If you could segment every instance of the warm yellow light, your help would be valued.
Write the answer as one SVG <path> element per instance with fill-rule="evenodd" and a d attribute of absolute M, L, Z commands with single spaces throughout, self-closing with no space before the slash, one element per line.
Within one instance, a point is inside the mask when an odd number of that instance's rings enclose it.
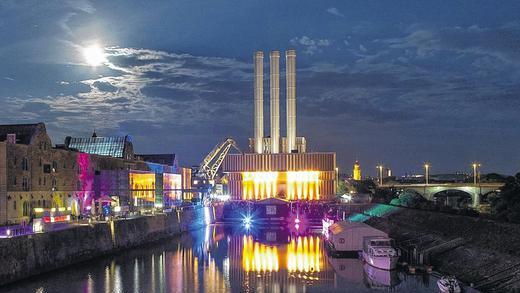
<path fill-rule="evenodd" d="M 247 200 L 259 200 L 279 196 L 279 186 L 285 185 L 286 198 L 289 200 L 317 200 L 320 198 L 319 185 L 319 171 L 291 171 L 287 172 L 242 172 L 242 199 Z"/>
<path fill-rule="evenodd" d="M 277 185 L 279 172 L 242 172 L 243 188 L 243 200 L 256 200 L 268 198 L 276 196 L 277 189 Z"/>
<path fill-rule="evenodd" d="M 243 269 L 247 272 L 251 271 L 258 272 L 275 272 L 279 270 L 279 260 L 278 251 L 276 247 L 269 246 L 253 241 L 252 236 L 243 236 L 242 257 L 242 263 Z"/>
<path fill-rule="evenodd" d="M 88 65 L 93 66 L 97 66 L 101 65 L 107 61 L 105 52 L 103 48 L 102 48 L 98 45 L 93 45 L 82 49 L 82 53 L 84 58 Z"/>
<path fill-rule="evenodd" d="M 151 173 L 130 173 L 129 175 L 130 183 L 132 191 L 132 196 L 135 198 L 142 198 L 151 201 L 155 200 L 155 174 Z"/>
<path fill-rule="evenodd" d="M 321 258 L 322 252 L 321 242 L 318 237 L 308 236 L 303 237 L 299 237 L 296 239 L 292 239 L 288 246 L 287 253 L 287 268 L 289 272 L 298 272 L 302 273 L 315 272 L 319 272 L 323 261 Z"/>

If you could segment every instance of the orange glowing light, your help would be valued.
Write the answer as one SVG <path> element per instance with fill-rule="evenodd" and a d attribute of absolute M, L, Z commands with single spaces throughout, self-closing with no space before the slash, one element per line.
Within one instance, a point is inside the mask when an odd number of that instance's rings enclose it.
<path fill-rule="evenodd" d="M 302 273 L 313 272 L 320 272 L 322 265 L 322 249 L 320 240 L 317 235 L 316 237 L 310 236 L 303 237 L 299 237 L 296 239 L 292 239 L 288 246 L 287 255 L 287 268 L 289 272 L 298 272 Z"/>
<path fill-rule="evenodd" d="M 291 200 L 320 200 L 319 183 L 320 171 L 290 171 L 288 172 L 242 172 L 242 200 L 260 200 L 273 197 L 279 197 L 281 193 L 286 193 L 286 199 Z"/>
<path fill-rule="evenodd" d="M 132 193 L 133 197 L 136 198 L 144 199 L 148 201 L 155 201 L 155 173 L 130 173 L 129 176 Z"/>
<path fill-rule="evenodd" d="M 242 257 L 242 266 L 245 272 L 278 272 L 282 266 L 289 272 L 306 273 L 319 273 L 323 265 L 323 260 L 322 256 L 323 248 L 320 240 L 318 236 L 305 236 L 292 239 L 285 249 L 274 246 L 270 246 L 262 244 L 253 240 L 252 236 L 243 236 Z M 281 261 L 286 259 L 286 263 Z"/>

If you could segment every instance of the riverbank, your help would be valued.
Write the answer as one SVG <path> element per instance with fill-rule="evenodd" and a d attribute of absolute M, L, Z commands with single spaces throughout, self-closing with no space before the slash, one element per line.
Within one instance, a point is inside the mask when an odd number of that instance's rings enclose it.
<path fill-rule="evenodd" d="M 369 218 L 366 223 L 388 233 L 393 238 L 398 240 L 428 236 L 444 242 L 458 238 L 464 239 L 462 246 L 434 255 L 432 262 L 435 270 L 448 274 L 455 275 L 467 284 L 473 284 L 477 289 L 486 291 L 491 290 L 507 291 L 520 290 L 520 225 L 498 222 L 482 218 L 457 215 L 389 206 L 390 213 Z"/>
<path fill-rule="evenodd" d="M 164 238 L 179 235 L 184 232 L 200 228 L 211 222 L 215 222 L 221 215 L 222 209 L 220 205 L 214 208 L 200 207 L 164 214 L 159 214 L 128 219 L 97 223 L 90 225 L 77 225 L 63 230 L 11 238 L 0 239 L 0 259 L 3 263 L 0 267 L 0 286 L 19 280 L 32 276 L 112 253 L 126 249 L 135 247 Z"/>

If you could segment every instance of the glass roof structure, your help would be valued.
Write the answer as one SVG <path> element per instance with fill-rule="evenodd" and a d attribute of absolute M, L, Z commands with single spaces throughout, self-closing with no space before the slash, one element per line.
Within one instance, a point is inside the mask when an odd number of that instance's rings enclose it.
<path fill-rule="evenodd" d="M 132 141 L 128 135 L 124 137 L 98 137 L 76 138 L 71 138 L 67 142 L 67 146 L 72 149 L 76 149 L 81 152 L 105 156 L 109 156 L 119 158 L 124 158 L 125 152 L 125 147 Z"/>

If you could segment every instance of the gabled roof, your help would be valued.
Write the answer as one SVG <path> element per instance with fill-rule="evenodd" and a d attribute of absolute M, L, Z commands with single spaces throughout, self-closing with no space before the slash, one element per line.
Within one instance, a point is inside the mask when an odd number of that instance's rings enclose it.
<path fill-rule="evenodd" d="M 42 123 L 37 123 L 35 124 L 22 124 L 4 125 L 0 125 L 0 141 L 5 141 L 8 134 L 16 134 L 16 143 L 21 144 L 29 145 L 36 136 L 40 131 L 45 131 L 45 125 Z"/>

